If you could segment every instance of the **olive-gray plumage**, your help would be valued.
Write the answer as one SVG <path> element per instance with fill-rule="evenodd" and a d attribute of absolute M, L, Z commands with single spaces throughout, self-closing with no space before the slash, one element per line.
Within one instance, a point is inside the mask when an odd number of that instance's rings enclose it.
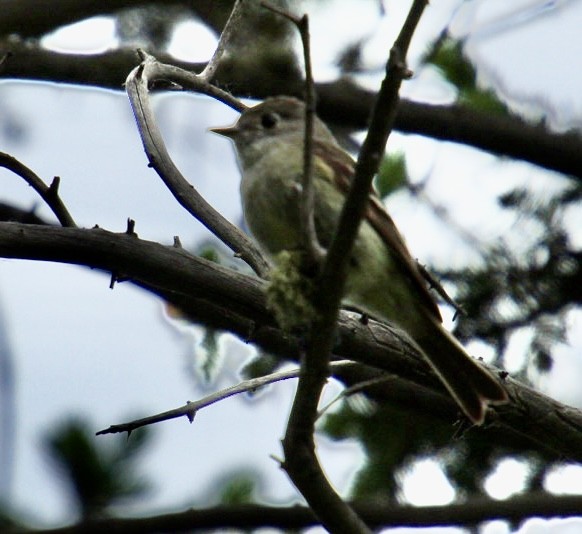
<path fill-rule="evenodd" d="M 425 282 L 392 220 L 375 196 L 371 194 L 369 206 L 351 253 L 349 271 L 345 291 L 345 302 L 400 326 L 413 339 L 466 415 L 477 424 L 482 424 L 488 404 L 505 402 L 508 396 L 500 383 L 482 366 L 469 356 L 453 336 L 442 327 L 440 314 Z M 244 215 L 249 229 L 262 248 L 272 257 L 284 250 L 297 250 L 301 245 L 299 212 L 300 192 L 303 171 L 304 105 L 299 100 L 288 97 L 275 97 L 245 111 L 233 127 L 212 130 L 233 139 L 242 173 L 241 191 Z M 354 160 L 341 148 L 325 124 L 316 117 L 314 124 L 314 218 L 318 239 L 324 247 L 330 243 L 354 170 Z"/>

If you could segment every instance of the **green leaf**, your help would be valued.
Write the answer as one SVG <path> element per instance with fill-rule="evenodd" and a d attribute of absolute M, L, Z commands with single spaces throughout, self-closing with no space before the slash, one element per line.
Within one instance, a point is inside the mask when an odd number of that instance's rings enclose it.
<path fill-rule="evenodd" d="M 221 262 L 221 257 L 217 249 L 207 244 L 206 246 L 198 251 L 199 256 L 212 262 L 220 264 Z"/>
<path fill-rule="evenodd" d="M 380 197 L 384 198 L 403 187 L 408 181 L 408 173 L 406 165 L 405 156 L 403 152 L 397 152 L 397 153 L 386 155 L 381 162 L 375 182 L 375 186 Z"/>
<path fill-rule="evenodd" d="M 508 110 L 504 103 L 500 101 L 493 90 L 480 88 L 477 84 L 477 77 L 475 68 L 463 53 L 463 43 L 450 38 L 445 38 L 437 43 L 427 56 L 425 61 L 438 68 L 444 78 L 458 90 L 458 102 L 484 112 L 499 114 L 509 114 Z"/>
<path fill-rule="evenodd" d="M 209 328 L 204 328 L 204 336 L 200 344 L 205 353 L 205 357 L 201 368 L 204 378 L 207 382 L 211 382 L 212 378 L 219 372 L 219 364 L 221 361 L 219 350 L 218 341 L 221 332 L 215 329 Z"/>
<path fill-rule="evenodd" d="M 244 504 L 253 502 L 256 486 L 256 481 L 251 476 L 243 474 L 237 474 L 225 483 L 221 490 L 221 495 L 220 500 L 222 504 Z"/>
<path fill-rule="evenodd" d="M 242 378 L 246 380 L 264 376 L 274 373 L 285 361 L 280 358 L 276 357 L 269 353 L 261 351 L 259 351 L 255 357 L 254 357 L 243 366 L 241 373 Z"/>
<path fill-rule="evenodd" d="M 461 91 L 476 90 L 476 72 L 472 64 L 467 60 L 462 51 L 462 43 L 450 38 L 447 38 L 437 43 L 435 48 L 428 54 L 426 61 L 437 67 L 445 79 Z"/>
<path fill-rule="evenodd" d="M 103 515 L 109 507 L 123 499 L 140 497 L 148 487 L 134 471 L 134 463 L 148 441 L 149 433 L 143 429 L 136 430 L 129 440 L 124 436 L 105 440 L 96 438 L 87 420 L 75 417 L 67 420 L 44 436 L 43 445 L 49 454 L 51 459 L 58 468 L 72 493 L 83 517 L 93 517 Z"/>

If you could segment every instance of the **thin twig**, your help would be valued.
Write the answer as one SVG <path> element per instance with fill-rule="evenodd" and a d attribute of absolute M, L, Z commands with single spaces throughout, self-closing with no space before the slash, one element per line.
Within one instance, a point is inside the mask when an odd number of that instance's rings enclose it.
<path fill-rule="evenodd" d="M 62 226 L 67 227 L 76 227 L 76 224 L 58 194 L 58 190 L 60 183 L 60 177 L 55 177 L 49 187 L 29 168 L 12 156 L 0 151 L 0 166 L 5 168 L 13 172 L 25 180 L 40 196 L 46 203 L 58 219 Z"/>
<path fill-rule="evenodd" d="M 304 94 L 305 109 L 304 154 L 301 194 L 301 199 L 299 207 L 299 217 L 301 226 L 302 248 L 306 253 L 309 262 L 320 266 L 325 256 L 325 250 L 320 244 L 316 233 L 314 215 L 313 156 L 313 139 L 315 104 L 315 93 L 311 59 L 309 21 L 307 14 L 299 17 L 288 11 L 272 5 L 268 2 L 262 0 L 261 5 L 267 9 L 291 21 L 297 28 L 301 37 L 304 56 L 305 73 Z"/>
<path fill-rule="evenodd" d="M 420 272 L 420 273 L 429 285 L 431 289 L 434 289 L 441 298 L 455 310 L 453 321 L 460 315 L 465 317 L 467 314 L 462 305 L 458 304 L 453 298 L 449 296 L 447 292 L 440 282 L 440 281 L 435 278 L 433 274 L 428 271 L 425 266 L 417 261 L 416 264 Z"/>
<path fill-rule="evenodd" d="M 236 28 L 236 24 L 241 17 L 243 0 L 236 0 L 228 19 L 222 31 L 216 48 L 212 57 L 198 77 L 208 82 L 211 82 L 219 66 L 222 57 L 229 41 Z"/>
<path fill-rule="evenodd" d="M 303 15 L 297 24 L 301 36 L 304 53 L 305 75 L 305 123 L 304 146 L 304 165 L 302 181 L 302 201 L 300 207 L 300 218 L 303 228 L 304 243 L 309 256 L 320 265 L 325 257 L 325 251 L 319 242 L 316 232 L 314 214 L 314 192 L 313 177 L 314 169 L 313 140 L 315 105 L 315 91 L 312 70 L 310 44 L 309 22 L 308 15 Z"/>
<path fill-rule="evenodd" d="M 152 80 L 158 79 L 172 69 L 162 68 L 156 60 L 142 51 L 143 62 L 131 72 L 126 81 L 126 88 L 148 160 L 170 191 L 181 205 L 208 228 L 244 260 L 261 276 L 265 276 L 269 268 L 268 263 L 254 243 L 235 226 L 214 209 L 183 176 L 173 162 L 167 150 L 151 109 L 148 88 Z M 181 71 L 181 75 L 195 83 L 196 78 L 178 69 L 174 72 Z M 200 82 L 201 86 L 208 88 L 208 84 Z"/>
<path fill-rule="evenodd" d="M 317 332 L 319 325 L 317 319 L 312 326 L 312 331 L 306 353 L 301 365 L 301 372 L 298 386 L 283 442 L 285 460 L 282 465 L 296 486 L 327 530 L 331 532 L 343 532 L 366 533 L 370 532 L 366 525 L 350 507 L 341 498 L 328 481 L 315 453 L 314 436 L 318 402 L 329 373 L 329 359 L 331 354 L 333 331 L 324 332 L 324 339 L 319 341 Z M 315 104 L 315 92 L 311 66 L 309 24 L 307 14 L 300 18 L 278 8 L 272 8 L 269 4 L 262 2 L 264 6 L 286 17 L 296 25 L 302 38 L 306 76 L 305 83 L 305 106 L 304 160 L 300 209 L 301 234 L 304 248 L 308 255 L 308 260 L 319 266 L 325 258 L 325 252 L 319 243 L 315 229 L 314 215 L 313 158 L 313 135 Z M 339 307 L 339 298 L 334 311 L 322 310 L 332 315 L 334 325 Z"/>
<path fill-rule="evenodd" d="M 135 430 L 142 427 L 160 422 L 182 417 L 187 417 L 190 423 L 192 423 L 197 412 L 202 409 L 232 396 L 248 392 L 252 392 L 264 386 L 277 382 L 293 378 L 297 378 L 299 374 L 299 369 L 291 369 L 293 370 L 279 372 L 243 381 L 235 385 L 213 393 L 197 401 L 191 402 L 189 401 L 181 407 L 126 423 L 112 425 L 108 428 L 97 432 L 96 435 L 112 434 L 126 432 L 130 433 Z M 344 361 L 332 363 L 334 368 L 338 368 L 342 366 L 352 365 L 352 362 Z"/>
<path fill-rule="evenodd" d="M 359 157 L 352 186 L 343 208 L 338 226 L 324 262 L 317 294 L 314 300 L 318 314 L 312 325 L 302 366 L 302 370 L 283 443 L 286 461 L 284 466 L 326 528 L 331 531 L 352 532 L 369 532 L 368 528 L 334 491 L 327 491 L 329 484 L 323 475 L 315 454 L 313 436 L 321 392 L 329 375 L 329 359 L 333 349 L 337 317 L 345 283 L 350 252 L 369 201 L 369 192 L 373 177 L 376 172 L 396 115 L 399 89 L 403 79 L 410 76 L 404 62 L 411 37 L 428 0 L 414 0 L 401 32 L 391 51 L 387 66 L 387 72 L 376 100 L 371 126 Z"/>

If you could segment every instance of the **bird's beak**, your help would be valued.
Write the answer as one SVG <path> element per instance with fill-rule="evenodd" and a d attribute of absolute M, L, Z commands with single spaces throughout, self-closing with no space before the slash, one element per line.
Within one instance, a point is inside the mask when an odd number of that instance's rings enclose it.
<path fill-rule="evenodd" d="M 232 126 L 219 128 L 211 128 L 208 130 L 219 135 L 232 139 L 236 137 L 236 136 L 239 132 L 240 131 L 236 125 Z"/>

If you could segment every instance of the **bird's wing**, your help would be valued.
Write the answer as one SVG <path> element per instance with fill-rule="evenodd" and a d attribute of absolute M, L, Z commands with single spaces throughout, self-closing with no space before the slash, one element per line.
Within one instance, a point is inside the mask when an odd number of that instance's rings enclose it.
<path fill-rule="evenodd" d="M 442 321 L 439 309 L 427 286 L 426 281 L 408 250 L 403 238 L 376 193 L 372 190 L 369 197 L 369 201 L 365 216 L 367 220 L 381 237 L 400 267 L 402 273 L 407 277 L 412 287 L 416 289 L 429 313 L 438 321 Z M 314 145 L 314 154 L 323 160 L 333 170 L 329 174 L 335 181 L 338 186 L 346 195 L 350 188 L 354 173 L 354 160 L 342 149 L 328 143 L 322 143 L 315 140 Z"/>

